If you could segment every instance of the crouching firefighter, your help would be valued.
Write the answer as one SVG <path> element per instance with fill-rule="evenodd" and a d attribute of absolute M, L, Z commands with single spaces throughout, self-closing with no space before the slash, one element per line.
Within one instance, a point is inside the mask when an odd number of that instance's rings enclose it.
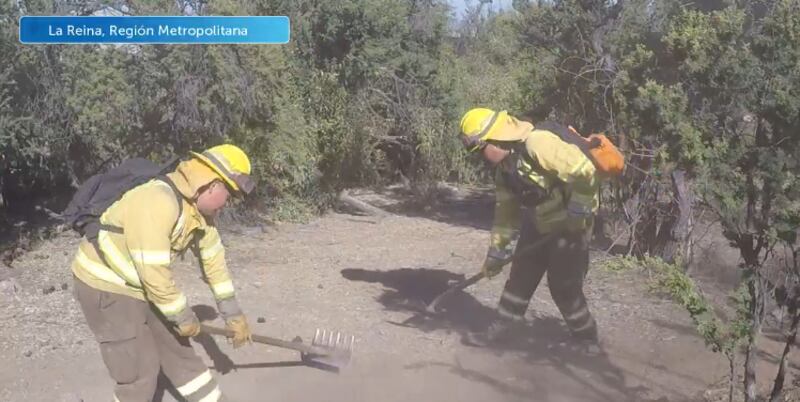
<path fill-rule="evenodd" d="M 189 339 L 200 333 L 200 323 L 190 307 L 186 296 L 175 283 L 169 267 L 174 256 L 190 248 L 199 256 L 204 276 L 215 298 L 218 310 L 234 334 L 229 340 L 236 349 L 251 340 L 251 334 L 247 320 L 235 298 L 234 287 L 225 262 L 225 251 L 213 220 L 231 194 L 241 196 L 253 190 L 250 161 L 242 150 L 232 145 L 220 145 L 199 153 L 164 170 L 164 175 L 151 177 L 128 189 L 100 215 L 95 234 L 83 239 L 72 264 L 75 281 L 75 296 L 97 341 L 108 372 L 115 382 L 114 402 L 139 402 L 152 401 L 160 369 L 186 400 L 208 402 L 225 400 L 217 383 L 199 356 L 195 354 Z M 130 164 L 99 176 L 99 187 L 113 188 L 109 181 L 121 177 L 132 178 Z"/>
<path fill-rule="evenodd" d="M 499 317 L 483 334 L 473 334 L 473 341 L 480 344 L 501 341 L 516 322 L 522 321 L 534 292 L 546 272 L 551 295 L 578 346 L 599 354 L 597 325 L 589 310 L 583 291 L 584 278 L 589 264 L 588 243 L 594 216 L 599 204 L 599 189 L 604 173 L 598 170 L 596 157 L 613 156 L 613 166 L 601 166 L 611 174 L 619 174 L 622 168 L 622 157 L 604 135 L 587 138 L 562 126 L 548 122 L 535 127 L 530 123 L 519 120 L 502 111 L 477 108 L 466 112 L 461 121 L 461 140 L 469 152 L 479 153 L 488 164 L 495 168 L 496 200 L 490 244 L 482 269 L 487 278 L 497 275 L 511 254 L 511 243 L 518 237 L 510 272 L 497 308 Z M 586 151 L 595 147 L 592 154 Z"/>

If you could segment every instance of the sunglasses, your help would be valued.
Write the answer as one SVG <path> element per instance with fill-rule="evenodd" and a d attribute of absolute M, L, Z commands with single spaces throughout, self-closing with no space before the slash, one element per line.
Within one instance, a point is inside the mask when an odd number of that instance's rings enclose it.
<path fill-rule="evenodd" d="M 500 112 L 495 112 L 491 117 L 490 121 L 486 125 L 480 132 L 474 135 L 470 136 L 463 134 L 461 136 L 462 143 L 467 149 L 470 153 L 482 150 L 486 147 L 487 143 L 486 141 L 481 139 L 494 125 L 496 121 L 500 114 Z"/>
<path fill-rule="evenodd" d="M 488 142 L 481 140 L 480 135 L 471 136 L 461 135 L 461 142 L 470 154 L 476 152 L 483 150 L 488 144 Z"/>

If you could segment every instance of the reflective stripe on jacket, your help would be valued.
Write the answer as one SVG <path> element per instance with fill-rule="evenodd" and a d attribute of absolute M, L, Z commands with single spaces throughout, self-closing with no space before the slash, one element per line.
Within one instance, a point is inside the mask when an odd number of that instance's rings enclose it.
<path fill-rule="evenodd" d="M 572 232 L 585 230 L 591 226 L 593 216 L 599 205 L 599 184 L 594 165 L 577 146 L 566 143 L 554 133 L 544 130 L 532 130 L 524 141 L 524 150 L 529 158 L 519 158 L 522 162 L 518 173 L 544 189 L 547 195 L 537 203 L 529 212 L 537 231 L 543 234 L 555 231 L 565 231 Z M 496 197 L 494 220 L 491 237 L 491 247 L 497 250 L 504 250 L 517 235 L 522 219 L 522 202 L 505 180 L 499 168 L 495 175 Z"/>
<path fill-rule="evenodd" d="M 122 234 L 103 230 L 99 232 L 97 244 L 102 255 L 98 255 L 94 246 L 85 238 L 81 243 L 72 264 L 73 273 L 86 284 L 97 289 L 152 302 L 168 318 L 176 317 L 187 308 L 188 302 L 184 293 L 176 286 L 169 266 L 174 257 L 191 247 L 194 239 L 198 235 L 197 246 L 204 273 L 217 302 L 234 296 L 235 291 L 225 263 L 225 249 L 216 228 L 208 223 L 194 205 L 186 199 L 187 194 L 194 194 L 198 185 L 186 179 L 186 175 L 197 169 L 196 163 L 184 162 L 170 177 L 183 196 L 182 213 L 179 217 L 178 198 L 169 185 L 159 180 L 152 180 L 129 191 L 102 214 L 101 223 L 124 229 Z"/>

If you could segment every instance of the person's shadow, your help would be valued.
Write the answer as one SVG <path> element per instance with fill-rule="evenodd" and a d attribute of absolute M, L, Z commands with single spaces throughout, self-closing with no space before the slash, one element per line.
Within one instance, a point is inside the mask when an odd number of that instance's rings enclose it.
<path fill-rule="evenodd" d="M 495 309 L 485 305 L 467 292 L 457 292 L 440 304 L 442 310 L 437 314 L 424 313 L 424 307 L 455 282 L 463 280 L 463 275 L 440 269 L 418 268 L 402 268 L 386 271 L 351 268 L 340 271 L 347 280 L 379 284 L 384 287 L 383 293 L 375 299 L 388 311 L 402 311 L 412 314 L 402 322 L 387 322 L 425 332 L 442 331 L 458 333 L 461 337 L 461 343 L 468 347 L 476 347 L 497 355 L 515 353 L 532 366 L 549 365 L 591 391 L 601 400 L 644 401 L 643 396 L 650 390 L 640 386 L 631 387 L 627 385 L 624 372 L 610 361 L 605 352 L 595 356 L 586 354 L 578 348 L 572 348 L 569 334 L 561 319 L 552 317 L 537 318 L 526 324 L 516 326 L 508 338 L 502 342 L 485 345 L 475 345 L 472 341 L 474 334 L 482 332 L 499 317 Z M 503 393 L 513 397 L 530 396 L 530 391 L 509 385 L 488 375 L 469 370 L 458 363 L 426 361 L 408 365 L 405 369 L 418 370 L 431 366 L 446 366 L 452 373 L 473 381 L 482 382 Z M 600 383 L 587 381 L 581 371 L 588 371 L 600 378 Z M 547 384 L 534 384 L 535 377 L 530 384 L 545 392 Z"/>
<path fill-rule="evenodd" d="M 201 333 L 192 339 L 197 343 L 199 343 L 212 361 L 214 369 L 221 374 L 224 375 L 232 371 L 236 366 L 232 359 L 221 350 L 216 341 L 211 335 L 205 333 Z M 195 305 L 192 308 L 200 321 L 202 322 L 214 320 L 219 316 L 215 308 L 207 305 Z"/>
<path fill-rule="evenodd" d="M 232 360 L 222 351 L 212 336 L 205 333 L 201 333 L 192 339 L 201 346 L 212 361 L 214 370 L 223 375 L 228 373 L 237 367 Z M 166 394 L 168 394 L 177 401 L 182 402 L 186 400 L 177 391 L 175 387 L 163 373 L 162 371 L 159 375 L 157 388 L 152 402 L 162 402 Z M 218 316 L 216 309 L 207 305 L 196 305 L 191 308 L 201 322 L 215 320 Z"/>

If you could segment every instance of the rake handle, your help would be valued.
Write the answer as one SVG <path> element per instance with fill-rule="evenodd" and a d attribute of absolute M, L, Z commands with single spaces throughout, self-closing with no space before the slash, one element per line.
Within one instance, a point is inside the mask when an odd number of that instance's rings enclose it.
<path fill-rule="evenodd" d="M 426 306 L 426 310 L 431 313 L 435 313 L 435 309 L 441 301 L 448 297 L 452 294 L 456 292 L 460 291 L 482 280 L 486 275 L 482 272 L 478 272 L 470 277 L 456 284 L 449 288 L 438 296 Z"/>
<path fill-rule="evenodd" d="M 454 293 L 462 290 L 476 283 L 485 278 L 485 274 L 483 272 L 479 272 L 465 279 L 449 288 L 439 295 L 426 306 L 425 310 L 430 313 L 435 313 L 438 305 L 442 301 Z M 548 234 L 533 243 L 518 253 L 515 253 L 502 261 L 503 266 L 507 265 L 507 264 L 525 257 L 533 251 L 537 249 L 556 236 L 553 234 Z"/>
<path fill-rule="evenodd" d="M 253 342 L 289 349 L 308 354 L 323 355 L 327 355 L 327 352 L 312 346 L 298 342 L 291 342 L 280 339 L 262 335 L 253 334 L 251 338 Z M 225 328 L 218 327 L 206 324 L 201 324 L 201 331 L 208 334 L 230 337 L 234 336 L 234 332 Z"/>

